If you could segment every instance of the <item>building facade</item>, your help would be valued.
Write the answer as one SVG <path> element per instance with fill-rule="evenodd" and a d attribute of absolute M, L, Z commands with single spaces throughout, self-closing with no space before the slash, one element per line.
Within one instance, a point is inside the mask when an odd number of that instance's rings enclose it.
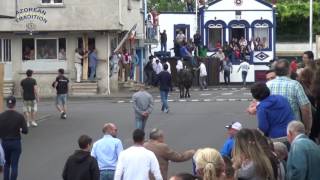
<path fill-rule="evenodd" d="M 97 69 L 98 91 L 101 94 L 107 94 L 113 90 L 117 90 L 117 82 L 110 82 L 109 73 L 109 58 L 113 51 L 118 45 L 124 35 L 137 23 L 136 34 L 140 35 L 140 39 L 136 39 L 136 45 L 143 37 L 143 14 L 141 11 L 143 5 L 141 0 L 92 0 L 88 1 L 76 0 L 25 0 L 23 1 L 0 1 L 0 59 L 5 65 L 5 81 L 12 81 L 15 85 L 14 90 L 16 94 L 20 92 L 20 80 L 24 78 L 26 69 L 32 69 L 37 80 L 41 96 L 49 96 L 53 95 L 55 91 L 51 86 L 59 68 L 64 68 L 68 77 L 72 80 L 72 84 L 75 80 L 75 70 L 74 66 L 75 52 L 75 48 L 82 48 L 86 50 L 95 48 L 98 52 L 98 58 L 99 60 Z M 133 47 L 133 49 L 139 49 L 138 45 Z"/>

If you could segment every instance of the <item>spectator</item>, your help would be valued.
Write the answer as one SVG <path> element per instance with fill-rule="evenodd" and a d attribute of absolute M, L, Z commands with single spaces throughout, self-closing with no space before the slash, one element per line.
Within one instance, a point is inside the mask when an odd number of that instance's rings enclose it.
<path fill-rule="evenodd" d="M 73 155 L 70 156 L 67 161 L 64 168 L 63 173 L 63 180 L 99 180 L 99 168 L 96 159 L 90 156 L 90 151 L 92 144 L 92 140 L 89 136 L 85 135 L 81 135 L 78 140 L 78 143 L 80 150 L 76 150 Z"/>
<path fill-rule="evenodd" d="M 291 121 L 295 119 L 294 114 L 287 99 L 285 97 L 278 95 L 270 95 L 270 91 L 267 86 L 263 83 L 256 83 L 251 89 L 251 93 L 253 98 L 260 103 L 256 106 L 257 112 L 258 128 L 263 132 L 265 136 L 272 138 L 282 138 L 286 139 L 286 130 L 287 126 Z"/>
<path fill-rule="evenodd" d="M 166 30 L 163 30 L 162 34 L 159 30 L 160 36 L 160 40 L 161 48 L 161 52 L 166 52 L 167 50 L 167 37 Z"/>
<path fill-rule="evenodd" d="M 120 139 L 117 138 L 117 129 L 116 125 L 111 123 L 108 123 L 104 125 L 102 132 L 104 133 L 104 137 L 94 143 L 91 154 L 92 157 L 96 158 L 99 166 L 100 174 L 100 179 L 103 180 L 113 180 L 117 162 L 121 151 L 123 150 L 123 147 Z"/>
<path fill-rule="evenodd" d="M 144 131 L 140 129 L 136 129 L 133 133 L 133 137 L 134 145 L 120 153 L 119 160 L 117 166 L 114 180 L 130 180 L 134 179 L 141 180 L 149 180 L 149 172 L 155 177 L 155 180 L 162 180 L 161 171 L 160 173 L 159 163 L 154 153 L 151 151 L 143 147 L 143 144 L 145 139 L 145 135 Z"/>
<path fill-rule="evenodd" d="M 225 176 L 224 180 L 235 180 L 234 177 L 234 170 L 232 166 L 232 162 L 230 158 L 226 156 L 223 156 L 223 158 L 225 166 Z"/>
<path fill-rule="evenodd" d="M 56 107 L 58 111 L 59 111 L 61 115 L 60 116 L 61 119 L 65 119 L 67 118 L 66 109 L 67 107 L 66 102 L 67 104 L 68 87 L 69 79 L 64 76 L 64 69 L 59 69 L 58 71 L 58 75 L 52 85 L 55 89 L 56 88 L 57 93 L 56 102 Z"/>
<path fill-rule="evenodd" d="M 199 180 L 198 177 L 195 176 L 191 174 L 187 173 L 182 173 L 178 174 L 174 176 L 171 177 L 170 180 Z"/>
<path fill-rule="evenodd" d="M 303 62 L 304 68 L 309 68 L 313 70 L 315 70 L 314 55 L 312 51 L 305 51 L 303 54 L 302 58 Z"/>
<path fill-rule="evenodd" d="M 272 80 L 276 78 L 276 74 L 274 70 L 268 70 L 266 73 L 266 80 L 268 81 Z"/>
<path fill-rule="evenodd" d="M 320 157 L 320 150 L 319 146 L 312 141 L 305 135 L 306 133 L 304 125 L 298 121 L 292 121 L 288 126 L 287 131 L 288 135 L 288 139 L 291 144 L 290 152 L 289 152 L 287 164 L 287 179 L 292 180 L 315 180 L 319 179 L 320 175 L 319 167 Z"/>
<path fill-rule="evenodd" d="M 92 82 L 92 79 L 93 81 L 96 75 L 97 63 L 98 63 L 97 50 L 94 48 L 89 54 L 89 60 L 90 76 L 89 78 Z"/>
<path fill-rule="evenodd" d="M 225 59 L 225 55 L 221 48 L 220 49 L 219 47 L 218 52 L 213 56 L 219 59 L 221 61 L 223 61 Z"/>
<path fill-rule="evenodd" d="M 147 64 L 145 65 L 144 70 L 146 74 L 146 84 L 148 85 L 152 85 L 154 84 L 153 79 L 155 72 L 153 69 L 153 56 L 151 56 L 153 55 L 149 56 L 149 60 Z"/>
<path fill-rule="evenodd" d="M 303 87 L 296 81 L 289 78 L 288 79 L 289 71 L 289 62 L 285 60 L 278 60 L 278 61 L 275 67 L 275 71 L 277 76 L 276 79 L 267 82 L 267 85 L 270 90 L 271 94 L 276 95 L 281 95 L 288 99 L 288 100 L 293 111 L 295 115 L 295 119 L 298 120 L 302 120 L 302 121 L 305 125 L 307 131 L 309 135 L 311 130 L 312 124 L 312 118 L 311 105 L 305 93 L 304 92 Z M 300 114 L 300 110 L 301 112 L 301 117 Z"/>
<path fill-rule="evenodd" d="M 256 140 L 254 135 L 252 131 L 248 129 L 241 129 L 235 136 L 235 144 L 233 154 L 233 166 L 235 170 L 235 177 L 239 179 L 273 179 L 274 175 L 272 165 L 268 157 L 265 152 Z"/>
<path fill-rule="evenodd" d="M 75 51 L 75 58 L 74 63 L 76 71 L 76 82 L 80 82 L 81 81 L 82 71 L 82 59 L 86 57 L 87 55 L 85 54 L 84 56 L 80 55 L 80 49 L 77 48 Z"/>
<path fill-rule="evenodd" d="M 314 96 L 315 104 L 315 115 L 314 113 L 315 118 L 313 119 L 317 119 L 319 120 L 313 123 L 316 123 L 312 125 L 312 128 L 315 128 L 311 130 L 311 137 L 314 137 L 314 140 L 318 143 L 316 144 L 320 144 L 320 120 L 319 122 L 320 114 L 320 69 L 318 69 L 315 75 L 315 77 L 312 83 L 311 87 L 311 91 L 313 98 Z"/>
<path fill-rule="evenodd" d="M 242 36 L 239 41 L 239 43 L 240 47 L 244 48 L 245 47 L 249 44 L 248 43 L 246 39 Z"/>
<path fill-rule="evenodd" d="M 165 63 L 168 67 L 168 70 L 166 70 L 170 73 L 168 74 L 171 74 L 171 66 L 168 59 L 167 60 L 166 58 Z"/>
<path fill-rule="evenodd" d="M 203 61 L 200 61 L 200 63 L 199 70 L 200 68 L 199 81 L 201 90 L 206 89 L 207 89 L 207 70 L 205 65 Z"/>
<path fill-rule="evenodd" d="M 6 100 L 8 110 L 0 114 L 0 138 L 2 141 L 2 145 L 4 152 L 6 161 L 4 167 L 4 180 L 16 180 L 18 175 L 18 165 L 20 156 L 22 151 L 21 144 L 21 133 L 26 134 L 28 133 L 28 128 L 24 116 L 15 110 L 16 104 L 16 98 L 10 95 Z"/>
<path fill-rule="evenodd" d="M 146 123 L 147 120 L 153 109 L 153 104 L 154 104 L 152 95 L 145 91 L 144 85 L 140 85 L 140 90 L 134 94 L 133 94 L 132 98 L 134 111 L 135 111 L 135 118 L 136 128 L 144 130 Z"/>
<path fill-rule="evenodd" d="M 186 39 L 186 38 L 182 31 L 179 31 L 179 32 L 176 37 L 176 41 L 178 44 L 182 44 Z"/>
<path fill-rule="evenodd" d="M 156 59 L 155 63 L 153 65 L 153 69 L 158 77 L 159 73 L 160 74 L 161 71 L 162 73 L 163 69 L 163 65 L 161 64 L 159 59 Z"/>
<path fill-rule="evenodd" d="M 290 64 L 290 78 L 294 80 L 296 80 L 298 75 L 297 72 L 297 63 L 295 59 L 293 59 Z"/>
<path fill-rule="evenodd" d="M 229 157 L 227 158 L 232 158 L 232 152 L 234 145 L 234 137 L 237 133 L 239 131 L 242 129 L 242 124 L 238 122 L 235 122 L 230 125 L 226 126 L 227 130 L 228 137 L 223 146 L 221 150 L 220 151 L 221 155 L 224 156 Z"/>
<path fill-rule="evenodd" d="M 274 149 L 274 150 L 276 154 L 280 161 L 286 161 L 288 156 L 288 149 L 286 145 L 284 143 L 280 142 L 275 142 L 273 143 Z"/>
<path fill-rule="evenodd" d="M 186 0 L 187 2 L 187 11 L 190 12 L 194 12 L 193 1 L 194 0 Z"/>
<path fill-rule="evenodd" d="M 26 73 L 27 77 L 21 81 L 20 86 L 21 84 L 21 88 L 23 100 L 23 111 L 27 121 L 27 126 L 30 127 L 30 124 L 35 127 L 39 126 L 38 125 L 35 120 L 36 116 L 37 108 L 37 102 L 39 102 L 39 97 L 38 92 L 36 79 L 32 78 L 33 71 L 31 70 L 27 70 Z"/>
<path fill-rule="evenodd" d="M 3 170 L 5 163 L 5 157 L 3 149 L 1 144 L 1 140 L 0 143 L 0 175 L 3 171 Z"/>
<path fill-rule="evenodd" d="M 246 80 L 248 72 L 250 68 L 249 62 L 248 64 L 246 61 L 247 60 L 243 60 L 240 64 L 238 71 L 238 73 L 241 69 L 242 75 L 242 81 L 244 86 L 246 86 Z"/>
<path fill-rule="evenodd" d="M 201 36 L 199 30 L 198 31 L 197 29 L 196 34 L 194 34 L 193 39 L 195 46 L 195 56 L 199 56 L 199 51 L 201 43 Z"/>
<path fill-rule="evenodd" d="M 160 166 L 161 174 L 164 180 L 167 180 L 169 161 L 176 162 L 183 162 L 188 160 L 191 159 L 195 152 L 195 150 L 189 150 L 182 153 L 175 152 L 174 150 L 170 149 L 168 145 L 164 143 L 164 136 L 163 131 L 162 131 L 158 129 L 153 129 L 150 133 L 150 139 L 148 142 L 144 143 L 144 147 L 149 150 L 155 153 L 156 156 Z"/>
<path fill-rule="evenodd" d="M 180 48 L 180 54 L 181 56 L 184 60 L 189 62 L 191 66 L 194 66 L 196 64 L 192 55 L 187 49 L 186 46 L 186 44 L 183 44 Z"/>
<path fill-rule="evenodd" d="M 224 162 L 222 157 L 218 151 L 214 149 L 210 148 L 203 148 L 205 149 L 200 149 L 195 153 L 194 158 L 196 168 L 196 172 L 198 176 L 199 176 L 204 180 L 215 180 L 222 179 L 224 176 Z"/>
<path fill-rule="evenodd" d="M 127 82 L 128 78 L 130 75 L 130 68 L 132 61 L 131 55 L 128 53 L 126 49 L 125 48 L 122 56 L 122 63 L 124 67 L 125 71 L 125 82 Z"/>
<path fill-rule="evenodd" d="M 224 75 L 224 81 L 226 85 L 229 85 L 230 83 L 230 74 L 232 73 L 233 69 L 232 63 L 231 62 L 227 56 L 225 59 L 225 60 L 222 61 L 222 66 L 220 71 L 222 71 Z"/>
<path fill-rule="evenodd" d="M 171 80 L 172 78 L 169 72 L 168 71 L 168 65 L 166 64 L 164 64 L 164 71 L 160 72 L 158 76 L 157 77 L 157 85 L 159 81 L 160 87 L 160 95 L 162 104 L 161 111 L 168 113 L 169 111 L 168 100 L 168 96 L 169 92 L 172 87 Z"/>

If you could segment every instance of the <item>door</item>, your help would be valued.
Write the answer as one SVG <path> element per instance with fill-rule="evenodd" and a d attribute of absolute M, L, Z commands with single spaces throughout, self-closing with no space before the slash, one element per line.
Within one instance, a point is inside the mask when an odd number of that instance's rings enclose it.
<path fill-rule="evenodd" d="M 13 77 L 12 71 L 13 71 L 12 67 L 11 56 L 11 39 L 0 39 L 0 62 L 3 63 L 4 63 L 4 71 L 5 69 L 4 76 L 4 80 L 12 80 L 12 75 Z"/>

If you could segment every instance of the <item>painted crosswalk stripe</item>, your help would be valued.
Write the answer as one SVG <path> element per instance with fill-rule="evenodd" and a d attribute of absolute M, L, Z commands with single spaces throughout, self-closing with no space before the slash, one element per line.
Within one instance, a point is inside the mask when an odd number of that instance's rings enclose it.
<path fill-rule="evenodd" d="M 213 100 L 211 99 L 205 99 L 202 101 L 207 102 L 211 102 Z"/>
<path fill-rule="evenodd" d="M 125 103 L 125 101 L 121 100 L 119 101 L 116 102 L 118 103 Z"/>
<path fill-rule="evenodd" d="M 191 102 L 199 102 L 201 100 L 197 99 L 192 99 Z"/>
<path fill-rule="evenodd" d="M 184 99 L 179 99 L 179 102 L 186 102 L 186 100 Z"/>
<path fill-rule="evenodd" d="M 202 96 L 209 96 L 213 94 L 211 94 L 207 93 L 209 94 L 199 94 Z"/>
<path fill-rule="evenodd" d="M 225 96 L 228 95 L 232 95 L 234 93 L 222 93 L 221 95 Z"/>

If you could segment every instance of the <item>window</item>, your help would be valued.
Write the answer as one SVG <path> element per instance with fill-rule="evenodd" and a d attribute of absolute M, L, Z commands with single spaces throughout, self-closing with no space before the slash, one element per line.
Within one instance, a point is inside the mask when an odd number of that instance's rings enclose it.
<path fill-rule="evenodd" d="M 269 40 L 270 42 L 269 32 L 270 30 L 268 24 L 256 24 L 254 28 L 254 37 L 255 43 L 258 45 L 255 48 L 255 50 L 269 49 Z"/>
<path fill-rule="evenodd" d="M 62 4 L 63 2 L 63 0 L 41 0 L 41 3 L 44 4 Z"/>
<path fill-rule="evenodd" d="M 0 39 L 0 62 L 11 62 L 11 40 L 9 39 Z"/>
<path fill-rule="evenodd" d="M 222 47 L 223 39 L 223 30 L 222 25 L 209 25 L 208 28 L 208 43 L 207 45 L 209 50 L 212 51 L 218 48 Z"/>
<path fill-rule="evenodd" d="M 22 60 L 33 60 L 38 59 L 36 60 L 45 59 L 55 60 L 57 59 L 62 60 L 66 60 L 66 52 L 65 50 L 66 46 L 66 42 L 65 38 L 53 39 L 37 39 L 29 38 L 27 39 L 23 39 L 22 42 Z"/>

